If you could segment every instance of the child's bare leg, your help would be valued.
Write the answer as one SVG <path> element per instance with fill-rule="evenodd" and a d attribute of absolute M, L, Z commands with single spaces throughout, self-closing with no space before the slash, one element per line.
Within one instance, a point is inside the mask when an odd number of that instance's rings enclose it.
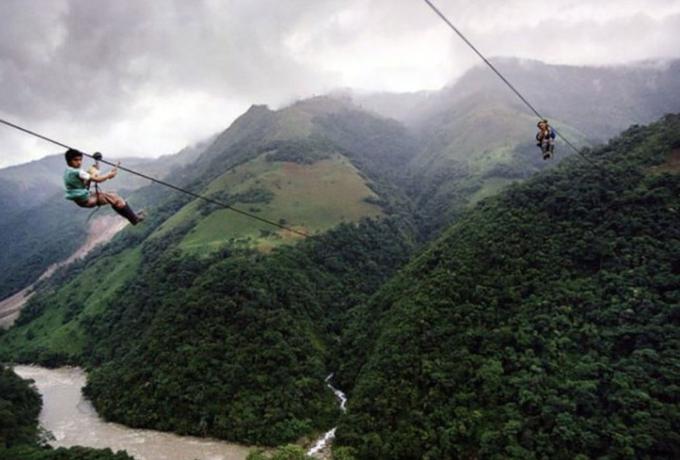
<path fill-rule="evenodd" d="M 94 201 L 100 205 L 109 205 L 120 215 L 130 221 L 134 226 L 145 218 L 143 215 L 137 215 L 130 207 L 122 197 L 112 192 L 100 192 L 97 194 L 92 194 L 91 199 L 94 197 Z"/>
<path fill-rule="evenodd" d="M 111 192 L 100 192 L 95 194 L 95 198 L 99 205 L 111 205 L 115 209 L 121 209 L 125 207 L 126 203 L 124 199 L 115 193 Z"/>

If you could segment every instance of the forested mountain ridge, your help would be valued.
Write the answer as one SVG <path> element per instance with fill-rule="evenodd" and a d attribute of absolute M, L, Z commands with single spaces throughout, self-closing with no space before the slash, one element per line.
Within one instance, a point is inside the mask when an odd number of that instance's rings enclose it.
<path fill-rule="evenodd" d="M 41 204 L 61 189 L 62 176 L 54 172 L 63 170 L 64 162 L 62 156 L 52 155 L 39 160 L 19 165 L 0 169 L 0 203 L 4 207 L 6 219 L 10 218 L 18 212 Z M 17 199 L 22 196 L 30 196 L 32 200 Z"/>
<path fill-rule="evenodd" d="M 514 181 L 523 180 L 553 164 L 542 160 L 533 142 L 536 120 L 534 115 L 486 66 L 480 65 L 467 72 L 453 83 L 442 90 L 409 94 L 349 95 L 357 105 L 403 122 L 418 141 L 419 150 L 408 166 L 411 175 L 410 193 L 420 211 L 421 227 L 428 236 L 432 236 L 480 199 L 496 193 Z M 632 124 L 649 123 L 664 114 L 680 112 L 680 83 L 676 76 L 680 70 L 679 60 L 608 67 L 551 65 L 536 61 L 496 57 L 492 62 L 534 106 L 571 142 L 579 146 L 600 144 Z M 556 155 L 557 160 L 573 154 L 573 150 L 558 140 Z"/>
<path fill-rule="evenodd" d="M 410 206 L 404 192 L 400 191 L 399 180 L 406 175 L 399 167 L 413 154 L 414 143 L 399 123 L 362 112 L 348 102 L 326 97 L 315 97 L 276 111 L 264 106 L 253 106 L 220 135 L 215 140 L 193 164 L 175 172 L 172 178 L 191 189 L 271 221 L 279 222 L 304 233 L 321 233 L 341 223 L 357 222 L 363 218 L 378 217 L 404 211 L 403 217 L 408 217 Z M 183 225 L 191 227 L 180 245 L 185 251 L 210 252 L 234 243 L 267 249 L 289 242 L 299 236 L 206 203 L 199 199 L 189 202 L 158 229 L 157 236 Z"/>
<path fill-rule="evenodd" d="M 353 357 L 341 373 L 350 395 L 347 414 L 342 417 L 337 433 L 337 445 L 349 447 L 358 458 L 412 459 L 417 458 L 676 458 L 680 453 L 678 387 L 680 272 L 680 177 L 676 162 L 680 153 L 680 115 L 671 115 L 647 127 L 634 126 L 601 148 L 584 153 L 606 171 L 573 157 L 555 169 L 479 204 L 386 284 L 370 302 L 355 309 L 345 342 L 345 355 Z"/>
<path fill-rule="evenodd" d="M 262 240 L 278 242 L 271 229 L 252 221 L 237 220 L 233 213 L 152 186 L 135 193 L 156 204 L 144 225 L 127 230 L 90 257 L 55 275 L 27 305 L 15 327 L 0 337 L 1 358 L 47 364 L 77 363 L 92 368 L 86 390 L 101 415 L 132 426 L 219 437 L 242 442 L 267 445 L 293 441 L 329 428 L 338 416 L 336 401 L 323 382 L 331 370 L 327 367 L 347 310 L 372 294 L 411 255 L 416 237 L 409 219 L 408 200 L 397 189 L 399 163 L 411 153 L 399 123 L 362 113 L 338 101 L 318 97 L 277 112 L 255 106 L 214 141 L 192 166 L 175 170 L 171 180 L 269 219 L 277 219 L 272 203 L 289 206 L 286 225 L 319 231 L 319 236 L 291 245 L 275 244 L 262 248 Z M 318 198 L 308 186 L 320 177 L 332 194 L 322 195 L 322 209 L 309 208 Z M 299 208 L 307 207 L 306 220 L 296 218 L 294 197 L 302 185 Z M 333 167 L 329 173 L 315 174 L 324 167 Z M 217 232 L 209 233 L 210 225 L 220 225 Z M 315 229 L 313 219 L 325 219 Z"/>
<path fill-rule="evenodd" d="M 389 349 L 385 310 L 397 321 L 402 312 L 389 308 L 401 298 L 421 302 L 430 295 L 425 288 L 404 289 L 405 276 L 426 277 L 430 267 L 426 264 L 390 280 L 426 238 L 431 237 L 480 201 L 483 209 L 496 208 L 483 197 L 546 167 L 532 144 L 535 122 L 492 94 L 450 107 L 429 139 L 419 138 L 402 123 L 366 112 L 349 101 L 330 97 L 312 98 L 279 110 L 255 105 L 200 151 L 201 155 L 168 175 L 169 181 L 282 224 L 314 234 L 305 241 L 154 184 L 132 193 L 133 204 L 143 203 L 150 212 L 145 224 L 125 230 L 113 242 L 86 259 L 56 274 L 32 299 L 14 328 L 0 336 L 0 359 L 56 365 L 73 362 L 91 370 L 87 393 L 103 416 L 136 427 L 147 427 L 265 445 L 297 441 L 331 427 L 339 414 L 333 394 L 325 387 L 324 378 L 339 367 L 338 382 L 343 388 L 353 388 L 359 402 L 348 416 L 362 433 L 342 431 L 341 440 L 369 458 L 364 436 L 376 439 L 366 426 L 365 369 L 380 369 L 382 356 L 374 350 Z M 555 209 L 572 202 L 568 194 L 572 178 L 562 167 L 544 177 L 559 178 Z M 633 155 L 616 174 L 641 174 Z M 571 166 L 579 171 L 576 183 L 587 181 L 597 170 Z M 609 166 L 617 152 L 595 153 Z M 376 443 L 376 455 L 392 455 L 390 448 Z M 385 407 L 377 388 L 372 387 L 379 411 Z M 482 239 L 468 238 L 480 251 L 487 243 Z M 389 406 L 390 421 L 399 422 L 396 407 Z M 576 130 L 568 132 L 575 141 L 586 137 Z M 473 146 L 469 151 L 458 150 L 457 146 Z M 400 392 L 390 386 L 387 395 Z M 517 296 L 508 288 L 509 300 Z M 370 303 L 369 299 L 389 280 Z"/>
<path fill-rule="evenodd" d="M 175 155 L 154 160 L 128 159 L 124 164 L 200 192 L 213 182 L 215 197 L 284 220 L 302 230 L 323 231 L 338 222 L 351 222 L 362 216 L 376 216 L 389 204 L 390 209 L 416 216 L 424 239 L 432 236 L 476 202 L 495 193 L 516 180 L 524 180 L 552 163 L 541 161 L 532 142 L 534 121 L 518 101 L 487 69 L 475 68 L 441 91 L 399 95 L 313 97 L 277 111 L 256 104 L 221 134 Z M 679 111 L 677 80 L 672 77 L 680 64 L 677 60 L 658 64 L 605 67 L 553 66 L 534 61 L 503 59 L 494 61 L 548 117 L 557 116 L 557 124 L 574 143 L 602 140 L 633 123 L 643 123 L 666 112 Z M 4 298 L 34 281 L 47 266 L 71 254 L 84 234 L 86 211 L 71 209 L 60 199 L 61 159 L 57 156 L 0 171 L 0 202 L 7 210 L 3 224 L 4 246 L 14 250 L 3 254 L 4 277 L 0 277 L 0 298 Z M 296 190 L 286 189 L 277 197 L 264 194 L 258 184 L 220 181 L 218 177 L 240 164 L 248 175 L 250 167 L 244 164 L 266 151 L 274 152 L 278 148 L 289 153 L 303 150 L 329 160 L 312 168 L 302 163 L 295 178 L 328 176 L 328 181 L 310 181 Z M 186 203 L 191 207 L 173 222 L 177 224 L 195 219 L 194 233 L 181 244 L 198 252 L 221 246 L 221 234 L 258 241 L 264 248 L 278 245 L 284 236 L 220 211 L 211 216 L 204 215 L 209 208 Z M 325 201 L 341 194 L 327 184 L 338 179 L 358 192 L 356 205 L 339 207 L 330 215 L 323 215 Z M 154 185 L 131 197 L 133 205 L 151 208 L 167 200 L 167 190 Z M 123 174 L 104 188 L 135 189 L 144 183 L 134 176 Z M 268 162 L 271 186 L 281 182 L 275 162 Z M 366 109 L 400 120 L 404 125 L 367 114 Z M 295 196 L 302 194 L 317 201 L 306 208 Z M 572 153 L 567 147 L 558 142 L 557 159 Z M 236 185 L 244 188 L 233 197 L 224 189 Z M 260 165 L 254 165 L 254 176 L 265 173 Z M 245 198 L 247 203 L 234 203 L 233 198 Z M 221 225 L 223 221 L 234 222 L 226 228 Z"/>

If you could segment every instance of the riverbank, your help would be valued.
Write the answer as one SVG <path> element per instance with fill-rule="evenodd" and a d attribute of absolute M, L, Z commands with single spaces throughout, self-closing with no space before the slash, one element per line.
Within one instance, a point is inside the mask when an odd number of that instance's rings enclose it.
<path fill-rule="evenodd" d="M 78 445 L 96 448 L 109 448 L 114 451 L 125 450 L 137 460 L 245 460 L 250 449 L 245 446 L 215 440 L 184 436 L 150 430 L 135 429 L 113 423 L 103 421 L 97 414 L 93 406 L 82 395 L 81 389 L 86 384 L 86 374 L 82 369 L 69 367 L 54 369 L 22 365 L 14 367 L 15 372 L 24 379 L 32 379 L 43 400 L 43 407 L 39 420 L 42 427 L 53 434 L 54 438 L 48 443 L 54 447 L 70 447 Z"/>

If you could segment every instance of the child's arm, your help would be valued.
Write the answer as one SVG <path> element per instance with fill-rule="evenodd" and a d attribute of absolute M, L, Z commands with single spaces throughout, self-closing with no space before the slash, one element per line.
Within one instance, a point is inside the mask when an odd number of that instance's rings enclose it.
<path fill-rule="evenodd" d="M 100 183 L 113 178 L 117 175 L 117 167 L 113 167 L 108 173 L 100 175 L 95 175 L 91 176 L 90 180 L 97 183 Z"/>

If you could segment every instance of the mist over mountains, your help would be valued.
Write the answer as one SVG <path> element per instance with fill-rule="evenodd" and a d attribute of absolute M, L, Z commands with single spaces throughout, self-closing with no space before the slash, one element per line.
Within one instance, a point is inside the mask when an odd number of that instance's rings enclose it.
<path fill-rule="evenodd" d="M 620 66 L 574 66 L 545 64 L 539 61 L 508 58 L 496 58 L 491 61 L 508 79 L 545 117 L 561 121 L 577 128 L 593 142 L 604 142 L 631 124 L 651 122 L 658 118 L 658 113 L 671 113 L 675 111 L 679 102 L 677 73 L 680 69 L 680 60 L 642 62 Z M 347 95 L 364 108 L 384 116 L 397 119 L 409 127 L 422 128 L 432 118 L 454 109 L 462 110 L 466 100 L 472 99 L 478 104 L 486 100 L 500 101 L 515 107 L 520 111 L 529 111 L 519 99 L 486 67 L 478 66 L 466 73 L 459 79 L 441 90 L 401 94 L 382 93 L 361 95 L 348 90 Z"/>
<path fill-rule="evenodd" d="M 556 160 L 543 161 L 534 141 L 536 118 L 485 68 L 475 68 L 441 91 L 410 94 L 336 94 L 305 99 L 277 111 L 255 104 L 215 138 L 167 158 L 124 163 L 188 189 L 314 236 L 306 239 L 177 192 L 134 180 L 116 182 L 135 206 L 146 206 L 150 218 L 42 283 L 13 328 L 0 334 L 0 361 L 75 364 L 92 369 L 86 393 L 102 416 L 124 424 L 261 445 L 306 441 L 339 423 L 338 452 L 357 458 L 570 457 L 605 453 L 621 424 L 633 426 L 616 448 L 620 456 L 665 456 L 680 452 L 673 430 L 680 414 L 670 395 L 678 380 L 672 371 L 678 336 L 673 303 L 677 301 L 678 191 L 678 118 L 680 110 L 680 62 L 619 67 L 573 67 L 505 59 L 494 62 L 558 129 L 608 171 L 605 176 L 558 141 Z M 8 211 L 0 229 L 0 244 L 12 249 L 2 253 L 1 298 L 33 282 L 45 267 L 72 252 L 85 229 L 87 213 L 64 201 L 59 190 L 63 165 L 60 157 L 0 170 L 0 202 Z M 341 415 L 323 379 L 336 370 L 336 382 L 351 396 L 347 415 Z M 665 375 L 655 375 L 645 356 Z"/>

